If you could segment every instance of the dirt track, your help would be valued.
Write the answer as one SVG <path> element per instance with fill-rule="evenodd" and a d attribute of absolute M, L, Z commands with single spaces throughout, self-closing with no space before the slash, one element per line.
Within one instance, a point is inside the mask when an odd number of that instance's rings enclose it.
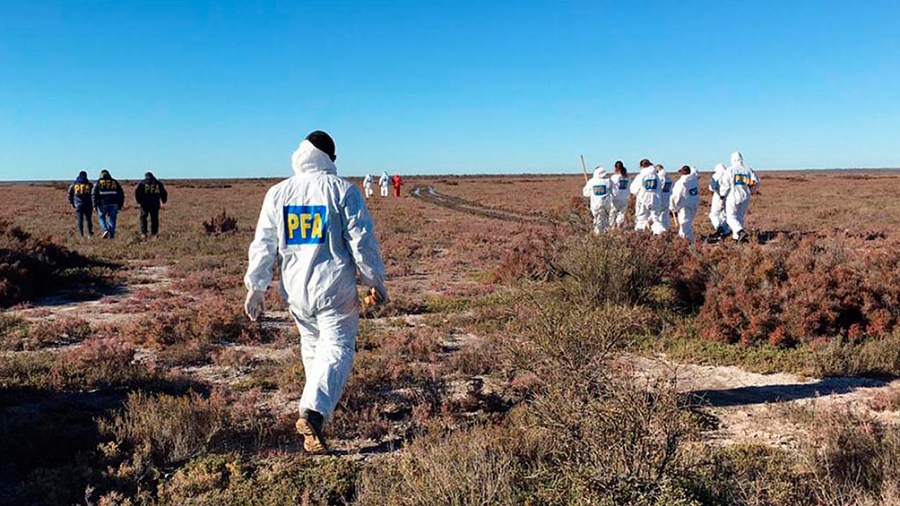
<path fill-rule="evenodd" d="M 506 221 L 540 223 L 547 223 L 549 217 L 539 214 L 529 214 L 488 207 L 481 204 L 438 192 L 432 186 L 417 186 L 411 190 L 412 197 L 437 205 L 462 212 Z"/>

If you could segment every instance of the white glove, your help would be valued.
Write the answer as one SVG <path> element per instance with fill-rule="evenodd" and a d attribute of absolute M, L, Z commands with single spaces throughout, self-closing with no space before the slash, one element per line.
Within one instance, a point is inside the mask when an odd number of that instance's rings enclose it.
<path fill-rule="evenodd" d="M 265 293 L 264 291 L 254 291 L 250 290 L 247 295 L 244 306 L 245 311 L 251 321 L 256 321 L 258 317 L 263 311 L 263 304 Z"/>

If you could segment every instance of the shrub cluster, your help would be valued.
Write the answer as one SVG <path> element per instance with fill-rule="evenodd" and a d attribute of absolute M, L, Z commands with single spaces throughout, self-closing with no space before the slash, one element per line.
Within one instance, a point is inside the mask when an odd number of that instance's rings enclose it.
<path fill-rule="evenodd" d="M 709 278 L 704 305 L 700 310 L 697 321 L 704 337 L 721 342 L 753 344 L 767 342 L 774 346 L 789 346 L 822 338 L 842 337 L 850 341 L 858 341 L 866 336 L 881 337 L 891 332 L 897 326 L 900 306 L 900 258 L 887 252 L 856 249 L 839 238 L 807 238 L 788 242 L 780 246 L 750 246 L 713 252 L 707 255 Z"/>
<path fill-rule="evenodd" d="M 58 288 L 62 285 L 78 280 L 83 287 L 93 284 L 102 284 L 105 280 L 94 269 L 98 264 L 53 242 L 48 238 L 37 238 L 6 220 L 0 219 L 0 308 L 8 307 L 18 303 L 33 300 Z"/>
<path fill-rule="evenodd" d="M 234 232 L 238 232 L 237 219 L 234 217 L 227 214 L 224 209 L 220 214 L 214 216 L 208 221 L 203 221 L 203 226 L 206 233 L 210 235 Z"/>

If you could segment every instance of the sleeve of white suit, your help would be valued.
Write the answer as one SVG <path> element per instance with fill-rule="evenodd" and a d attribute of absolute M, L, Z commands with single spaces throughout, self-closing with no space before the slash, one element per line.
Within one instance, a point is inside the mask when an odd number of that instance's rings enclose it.
<path fill-rule="evenodd" d="M 351 251 L 363 284 L 374 287 L 382 294 L 386 294 L 385 279 L 385 270 L 378 241 L 375 235 L 374 224 L 369 212 L 358 189 L 353 186 L 345 196 L 342 219 L 344 227 L 344 238 Z"/>
<path fill-rule="evenodd" d="M 254 291 L 266 291 L 272 279 L 274 265 L 278 255 L 278 244 L 279 240 L 277 228 L 277 211 L 274 205 L 273 190 L 270 189 L 264 200 L 255 232 L 255 237 L 249 248 L 249 263 L 247 272 L 244 278 L 246 289 Z"/>
<path fill-rule="evenodd" d="M 682 204 L 684 201 L 686 186 L 683 180 L 679 179 L 674 185 L 670 199 L 670 209 L 676 212 L 680 211 Z"/>
<path fill-rule="evenodd" d="M 591 197 L 593 190 L 592 185 L 590 180 L 585 183 L 585 185 L 582 191 L 582 195 L 587 198 Z"/>
<path fill-rule="evenodd" d="M 629 190 L 631 194 L 637 196 L 640 191 L 642 184 L 641 174 L 639 173 L 631 182 Z"/>

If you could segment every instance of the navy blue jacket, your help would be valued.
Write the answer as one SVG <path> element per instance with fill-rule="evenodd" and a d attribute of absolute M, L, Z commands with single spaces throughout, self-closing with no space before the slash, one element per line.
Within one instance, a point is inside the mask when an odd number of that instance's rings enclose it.
<path fill-rule="evenodd" d="M 110 177 L 98 179 L 93 188 L 92 199 L 94 207 L 98 208 L 102 206 L 112 205 L 116 205 L 121 209 L 124 205 L 124 193 L 118 181 Z"/>
<path fill-rule="evenodd" d="M 92 194 L 93 184 L 88 180 L 86 176 L 83 177 L 79 176 L 70 186 L 68 189 L 68 201 L 76 210 L 92 210 Z"/>
<path fill-rule="evenodd" d="M 146 178 L 137 185 L 135 189 L 135 198 L 139 206 L 147 210 L 159 209 L 161 203 L 167 203 L 167 192 L 162 182 L 155 178 Z"/>

